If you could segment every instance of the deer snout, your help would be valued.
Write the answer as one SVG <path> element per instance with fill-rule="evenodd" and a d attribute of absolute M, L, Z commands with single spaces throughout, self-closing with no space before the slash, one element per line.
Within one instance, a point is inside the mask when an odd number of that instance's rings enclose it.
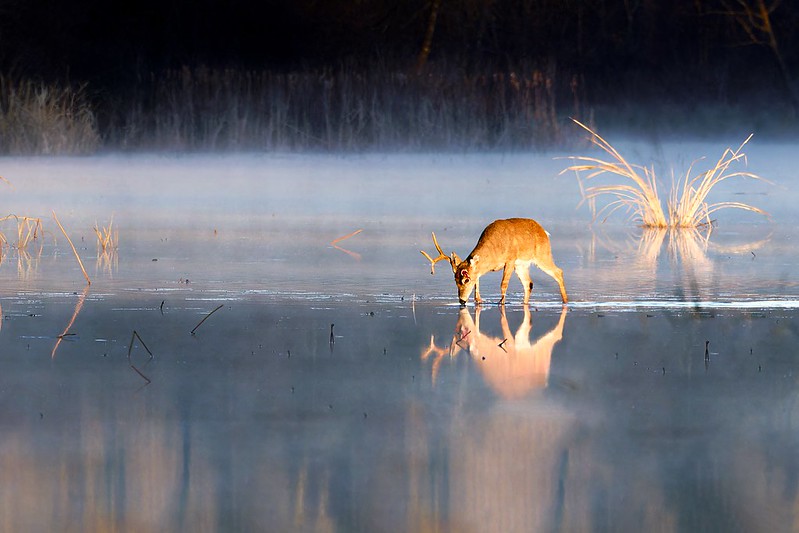
<path fill-rule="evenodd" d="M 461 307 L 465 307 L 467 302 L 467 301 L 463 299 L 459 299 L 459 302 Z"/>

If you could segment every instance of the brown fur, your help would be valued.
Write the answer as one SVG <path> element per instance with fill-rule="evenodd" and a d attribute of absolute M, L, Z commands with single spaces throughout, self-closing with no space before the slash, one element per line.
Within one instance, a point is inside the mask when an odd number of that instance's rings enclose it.
<path fill-rule="evenodd" d="M 533 285 L 529 273 L 529 265 L 534 264 L 558 283 L 563 303 L 568 301 L 562 270 L 555 265 L 552 255 L 549 237 L 546 231 L 535 220 L 520 218 L 493 221 L 483 231 L 475 247 L 463 262 L 453 253 L 450 259 L 457 287 L 460 303 L 465 304 L 474 289 L 476 305 L 482 302 L 479 290 L 479 277 L 488 272 L 503 269 L 500 304 L 504 304 L 506 292 L 512 272 L 516 272 L 523 286 L 524 292 L 524 303 L 528 304 Z"/>

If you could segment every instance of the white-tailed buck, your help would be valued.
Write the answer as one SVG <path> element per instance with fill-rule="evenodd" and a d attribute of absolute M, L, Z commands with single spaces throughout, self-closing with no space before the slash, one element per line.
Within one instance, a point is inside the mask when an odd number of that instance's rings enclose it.
<path fill-rule="evenodd" d="M 433 258 L 423 251 L 420 252 L 431 262 L 431 274 L 434 274 L 435 264 L 441 260 L 449 260 L 453 271 L 461 305 L 465 305 L 473 289 L 475 303 L 480 305 L 479 277 L 488 272 L 503 269 L 500 304 L 504 304 L 505 296 L 511 275 L 515 271 L 524 288 L 524 304 L 528 304 L 533 285 L 529 273 L 529 265 L 533 264 L 558 282 L 563 303 L 568 301 L 562 270 L 555 265 L 552 255 L 549 234 L 535 220 L 520 218 L 493 221 L 483 231 L 474 249 L 463 262 L 454 252 L 449 256 L 444 254 L 433 233 L 433 241 L 439 254 L 438 258 Z"/>

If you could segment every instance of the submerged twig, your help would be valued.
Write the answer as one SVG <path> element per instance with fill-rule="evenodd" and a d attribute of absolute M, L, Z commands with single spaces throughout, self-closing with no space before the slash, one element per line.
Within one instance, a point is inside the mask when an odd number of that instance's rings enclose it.
<path fill-rule="evenodd" d="M 223 307 L 224 307 L 224 304 L 220 304 L 200 321 L 191 331 L 190 333 L 194 336 L 196 330 L 202 325 L 204 321 L 208 319 L 210 316 Z"/>
<path fill-rule="evenodd" d="M 53 217 L 55 221 L 59 227 L 69 243 L 78 262 L 84 276 L 88 284 L 90 285 L 91 281 L 87 273 L 76 249 L 70 238 L 64 228 L 61 224 L 56 215 L 55 211 L 52 211 Z"/>
<path fill-rule="evenodd" d="M 128 352 L 127 357 L 130 364 L 132 350 L 134 344 L 134 340 L 138 338 L 139 341 L 144 349 L 146 350 L 150 357 L 149 357 L 148 361 L 153 359 L 153 354 L 150 350 L 146 345 L 141 337 L 136 330 L 133 330 Z"/>

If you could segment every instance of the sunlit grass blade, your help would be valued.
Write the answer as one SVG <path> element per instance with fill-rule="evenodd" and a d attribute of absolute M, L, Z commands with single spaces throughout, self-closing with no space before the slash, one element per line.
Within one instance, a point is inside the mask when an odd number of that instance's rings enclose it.
<path fill-rule="evenodd" d="M 584 200 L 594 200 L 607 195 L 615 198 L 621 203 L 614 203 L 613 211 L 623 207 L 640 217 L 644 226 L 659 227 L 667 227 L 668 223 L 663 211 L 657 189 L 657 182 L 653 171 L 645 167 L 630 164 L 612 145 L 587 126 L 574 119 L 575 123 L 591 134 L 590 141 L 611 157 L 611 160 L 585 156 L 572 156 L 568 158 L 576 163 L 567 168 L 562 172 L 573 171 L 578 174 L 586 171 L 585 182 L 609 174 L 630 180 L 631 184 L 618 184 L 598 186 L 590 186 L 580 185 Z"/>
<path fill-rule="evenodd" d="M 85 278 L 87 282 L 87 285 L 91 285 L 91 281 L 86 271 L 78 253 L 75 247 L 63 226 L 62 226 L 55 213 L 56 212 L 52 210 L 53 218 L 67 240 L 73 252 Z"/>
<path fill-rule="evenodd" d="M 97 242 L 99 249 L 103 252 L 118 249 L 118 231 L 113 229 L 113 216 L 112 216 L 108 226 L 100 227 L 96 222 L 93 228 L 97 237 Z"/>
<path fill-rule="evenodd" d="M 766 212 L 754 206 L 740 202 L 721 202 L 709 204 L 707 198 L 713 188 L 721 182 L 736 177 L 767 181 L 753 173 L 742 171 L 729 171 L 734 163 L 746 163 L 746 157 L 742 150 L 752 137 L 752 134 L 736 149 L 727 148 L 711 169 L 693 176 L 693 163 L 683 178 L 673 185 L 668 198 L 666 207 L 667 217 L 658 193 L 657 180 L 654 168 L 631 164 L 608 142 L 588 127 L 574 119 L 575 123 L 590 133 L 590 141 L 611 157 L 611 160 L 585 156 L 569 156 L 575 163 L 560 172 L 572 171 L 576 173 L 583 201 L 589 202 L 595 220 L 604 213 L 605 219 L 621 208 L 640 219 L 641 226 L 656 228 L 695 228 L 712 224 L 711 215 L 717 211 L 728 208 L 740 209 L 768 216 Z M 622 179 L 622 183 L 613 183 L 601 185 L 587 185 L 588 181 L 610 174 Z M 609 202 L 597 211 L 596 200 L 609 196 Z"/>
<path fill-rule="evenodd" d="M 15 219 L 17 226 L 17 240 L 14 246 L 17 250 L 25 250 L 32 241 L 38 239 L 42 232 L 42 226 L 41 219 L 33 217 L 21 216 L 12 214 L 1 218 L 0 221 L 6 221 L 11 219 Z M 4 244 L 8 243 L 7 239 L 4 234 L 0 232 L 0 243 Z"/>

